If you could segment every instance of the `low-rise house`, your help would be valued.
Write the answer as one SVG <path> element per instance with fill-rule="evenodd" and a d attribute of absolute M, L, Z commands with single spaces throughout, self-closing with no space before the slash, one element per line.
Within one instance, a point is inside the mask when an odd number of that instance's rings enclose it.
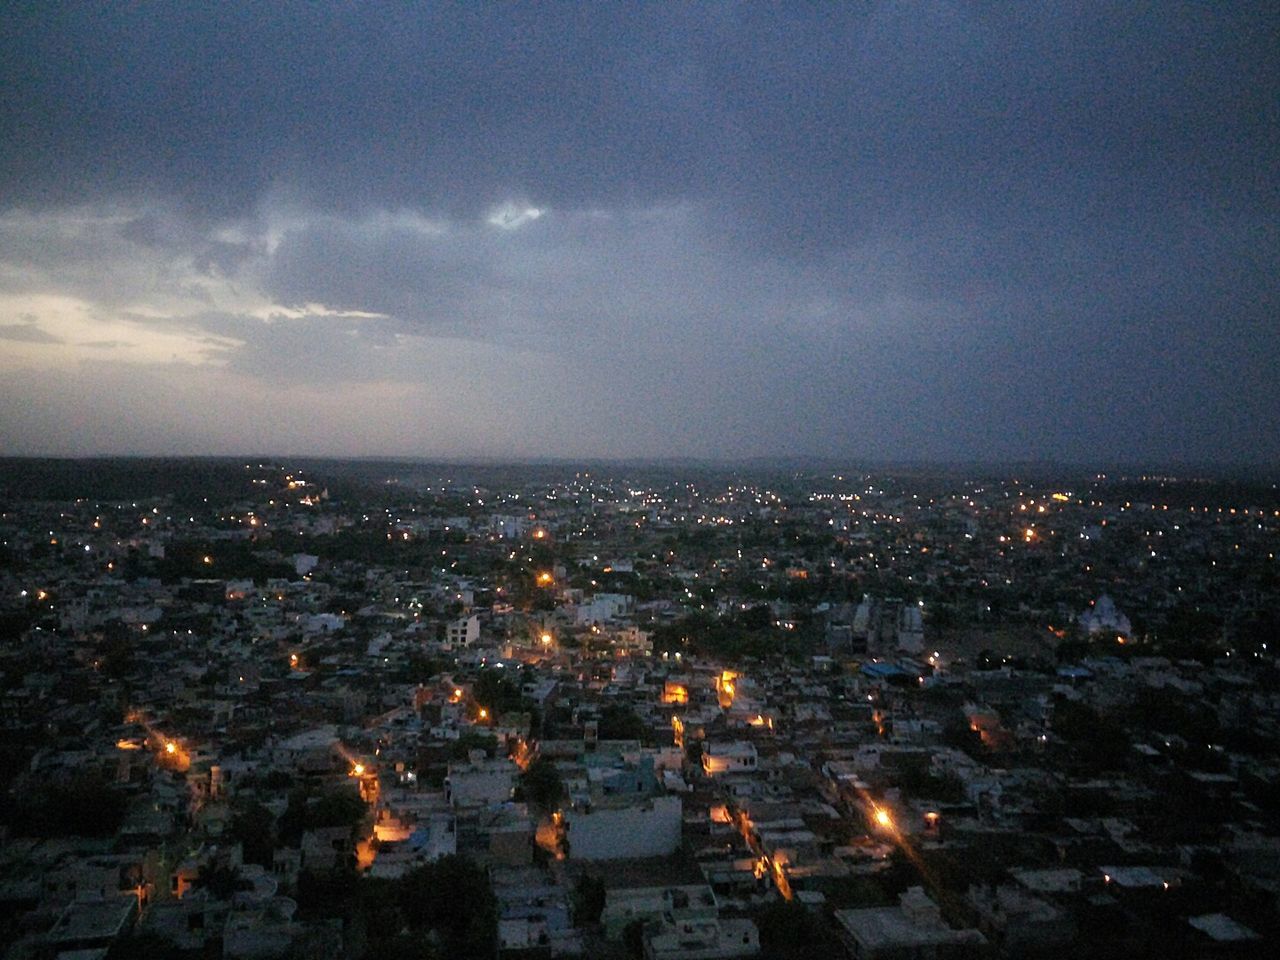
<path fill-rule="evenodd" d="M 711 887 L 704 885 L 684 885 L 680 886 L 625 888 L 609 890 L 600 918 L 607 939 L 615 941 L 620 940 L 626 927 L 635 922 L 663 922 L 676 924 L 690 922 L 715 921 L 718 917 L 719 906 Z"/>
<path fill-rule="evenodd" d="M 656 929 L 646 933 L 644 945 L 645 960 L 727 960 L 731 958 L 756 956 L 760 951 L 759 934 L 755 923 L 748 919 L 718 919 L 714 920 L 685 920 L 657 925 Z"/>
<path fill-rule="evenodd" d="M 1020 956 L 1060 956 L 1076 935 L 1077 927 L 1068 911 L 1028 892 L 1019 886 L 1003 884 L 995 887 L 971 887 L 967 899 L 977 914 L 979 930 L 1006 954 Z"/>
<path fill-rule="evenodd" d="M 754 773 L 758 766 L 758 754 L 755 744 L 749 741 L 734 741 L 727 743 L 719 743 L 709 742 L 704 745 L 701 760 L 704 774 L 709 777 L 715 777 L 738 773 Z"/>
<path fill-rule="evenodd" d="M 836 910 L 835 917 L 854 960 L 925 960 L 929 958 L 962 958 L 982 956 L 989 941 L 977 929 L 954 929 L 943 920 L 938 905 L 932 901 L 921 887 L 911 887 L 901 895 L 899 906 Z"/>

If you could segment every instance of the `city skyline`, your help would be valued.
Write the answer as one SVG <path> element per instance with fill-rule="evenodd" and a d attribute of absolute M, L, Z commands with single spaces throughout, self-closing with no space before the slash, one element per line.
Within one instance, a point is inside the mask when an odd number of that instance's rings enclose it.
<path fill-rule="evenodd" d="M 1280 156 L 1280 15 L 1273 7 L 1099 4 L 1007 9 L 958 4 L 834 8 L 513 6 L 401 8 L 289 5 L 151 9 L 40 5 L 13 11 L 0 41 L 0 137 L 0 449 L 16 455 L 292 455 L 470 460 L 815 457 L 902 461 L 1273 464 L 1280 460 L 1280 253 L 1275 165 Z"/>

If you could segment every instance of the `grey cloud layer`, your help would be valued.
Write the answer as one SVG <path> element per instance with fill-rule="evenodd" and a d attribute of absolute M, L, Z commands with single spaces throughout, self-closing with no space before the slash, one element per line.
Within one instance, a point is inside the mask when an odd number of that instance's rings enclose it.
<path fill-rule="evenodd" d="M 1280 190 L 1280 9 L 1268 4 L 868 4 L 796 8 L 755 4 L 386 6 L 297 3 L 137 8 L 47 3 L 14 10 L 0 52 L 0 174 L 0 332 L 15 373 L 0 426 L 14 448 L 37 449 L 48 428 L 33 411 L 58 376 L 97 379 L 86 391 L 120 407 L 118 422 L 170 411 L 147 432 L 85 428 L 104 448 L 154 444 L 343 451 L 342 430 L 371 453 L 698 454 L 828 453 L 881 456 L 1251 459 L 1280 456 Z M 280 412 L 259 424 L 245 406 L 255 389 Z M 196 394 L 150 407 L 145 386 Z M 138 364 L 198 367 L 189 380 Z"/>

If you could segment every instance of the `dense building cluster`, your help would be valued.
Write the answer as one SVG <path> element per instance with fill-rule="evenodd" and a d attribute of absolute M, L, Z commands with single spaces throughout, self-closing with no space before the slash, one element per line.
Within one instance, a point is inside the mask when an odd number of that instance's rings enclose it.
<path fill-rule="evenodd" d="M 76 469 L 54 463 L 15 471 L 0 504 L 0 936 L 6 960 L 123 957 L 645 957 L 651 960 L 832 956 L 864 958 L 1064 956 L 1254 957 L 1270 953 L 1280 933 L 1280 691 L 1276 665 L 1280 493 L 1270 484 L 1143 476 L 692 468 L 486 468 L 200 461 Z"/>

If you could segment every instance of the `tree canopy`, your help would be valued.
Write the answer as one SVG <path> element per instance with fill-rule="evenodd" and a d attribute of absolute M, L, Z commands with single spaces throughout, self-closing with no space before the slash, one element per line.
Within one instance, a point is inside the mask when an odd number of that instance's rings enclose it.
<path fill-rule="evenodd" d="M 567 793 L 561 776 L 553 760 L 547 757 L 540 756 L 533 761 L 522 777 L 521 784 L 526 801 L 543 813 L 548 813 L 554 810 Z"/>

